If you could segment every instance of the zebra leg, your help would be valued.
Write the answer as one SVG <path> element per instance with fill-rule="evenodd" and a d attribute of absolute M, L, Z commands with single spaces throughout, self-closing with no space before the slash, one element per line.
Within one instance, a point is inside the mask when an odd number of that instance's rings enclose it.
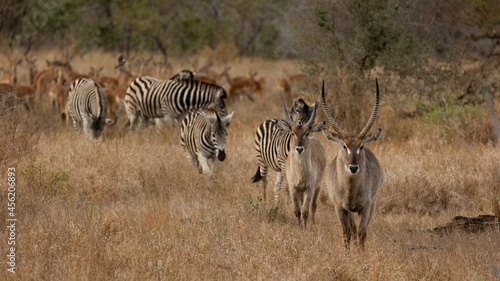
<path fill-rule="evenodd" d="M 129 118 L 130 125 L 130 129 L 135 130 L 133 129 L 137 128 L 139 121 L 138 115 L 136 113 L 132 114 L 129 115 L 127 111 L 127 114 Z"/>
<path fill-rule="evenodd" d="M 290 202 L 291 190 L 290 192 L 286 176 L 286 171 L 284 167 L 283 167 L 281 172 L 284 184 L 284 191 L 286 199 L 286 203 L 289 204 Z"/>
<path fill-rule="evenodd" d="M 196 168 L 197 167 L 199 167 L 198 162 L 195 156 L 194 156 L 190 153 L 187 151 L 186 150 L 186 154 L 189 161 L 191 165 L 192 166 Z"/>
<path fill-rule="evenodd" d="M 277 204 L 279 200 L 279 194 L 281 189 L 281 185 L 283 180 L 283 176 L 281 172 L 278 172 L 277 175 L 275 185 L 274 191 L 275 195 L 275 203 Z"/>
<path fill-rule="evenodd" d="M 80 132 L 80 130 L 82 126 L 81 121 L 77 120 L 76 118 L 72 117 L 73 123 L 73 125 L 76 131 L 79 132 Z"/>
<path fill-rule="evenodd" d="M 262 179 L 263 198 L 264 203 L 266 203 L 266 193 L 267 181 L 267 177 L 268 167 L 266 166 L 261 165 L 260 168 L 260 172 Z"/>
<path fill-rule="evenodd" d="M 210 170 L 208 164 L 208 160 L 206 156 L 202 153 L 198 153 L 198 157 L 197 157 L 199 164 L 201 167 L 202 172 L 205 174 L 209 174 L 210 172 Z"/>
<path fill-rule="evenodd" d="M 83 117 L 83 130 L 85 135 L 87 139 L 91 139 L 92 135 L 91 122 L 92 121 L 87 118 Z"/>
<path fill-rule="evenodd" d="M 210 171 L 210 174 L 211 178 L 214 178 L 217 167 L 218 161 L 216 156 L 214 156 L 216 155 L 212 156 L 212 163 Z"/>

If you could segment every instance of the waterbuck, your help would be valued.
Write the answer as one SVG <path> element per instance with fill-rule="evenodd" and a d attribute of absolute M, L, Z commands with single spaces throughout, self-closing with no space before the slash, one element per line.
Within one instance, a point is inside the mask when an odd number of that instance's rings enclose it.
<path fill-rule="evenodd" d="M 371 117 L 361 132 L 356 136 L 350 135 L 343 131 L 340 127 L 334 120 L 327 106 L 325 97 L 324 84 L 323 80 L 322 93 L 322 103 L 325 114 L 336 134 L 335 136 L 329 131 L 324 128 L 323 133 L 330 141 L 337 142 L 341 144 L 338 154 L 327 169 L 327 175 L 326 179 L 328 192 L 330 197 L 334 201 L 335 208 L 343 228 L 343 238 L 346 249 L 348 251 L 352 235 L 355 241 L 358 236 L 360 246 L 363 250 L 367 234 L 367 229 L 375 209 L 376 204 L 377 192 L 383 181 L 383 171 L 376 157 L 372 151 L 365 147 L 366 143 L 377 141 L 381 135 L 381 129 L 379 129 L 370 136 L 366 137 L 377 116 L 379 105 L 379 92 L 378 83 L 376 80 L 376 98 Z M 359 224 L 357 227 L 355 222 L 354 213 L 358 213 L 359 217 Z"/>
<path fill-rule="evenodd" d="M 311 209 L 311 219 L 314 224 L 317 205 L 317 199 L 320 192 L 326 161 L 325 151 L 320 141 L 314 137 L 310 137 L 310 133 L 322 131 L 325 126 L 325 122 L 321 122 L 313 127 L 313 125 L 318 105 L 317 101 L 314 106 L 313 112 L 308 122 L 304 126 L 300 123 L 296 124 L 290 117 L 284 104 L 284 109 L 286 121 L 278 120 L 278 126 L 280 130 L 293 134 L 290 151 L 286 163 L 286 177 L 294 207 L 294 212 L 300 224 L 302 217 L 304 224 L 304 228 L 306 227 L 309 214 L 309 209 Z"/>

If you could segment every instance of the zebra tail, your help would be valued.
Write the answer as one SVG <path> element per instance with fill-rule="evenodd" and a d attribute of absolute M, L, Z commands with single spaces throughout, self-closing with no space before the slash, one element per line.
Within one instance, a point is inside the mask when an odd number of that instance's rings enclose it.
<path fill-rule="evenodd" d="M 259 181 L 263 178 L 260 172 L 260 166 L 258 166 L 256 173 L 252 178 L 252 183 L 260 182 Z"/>

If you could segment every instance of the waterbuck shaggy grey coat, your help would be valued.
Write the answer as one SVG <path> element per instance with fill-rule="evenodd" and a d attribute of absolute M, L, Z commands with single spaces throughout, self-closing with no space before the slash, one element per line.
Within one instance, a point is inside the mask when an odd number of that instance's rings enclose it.
<path fill-rule="evenodd" d="M 310 136 L 311 133 L 321 131 L 324 127 L 326 123 L 322 122 L 313 126 L 313 124 L 316 114 L 318 103 L 315 103 L 312 115 L 308 122 L 304 125 L 293 122 L 289 115 L 285 105 L 284 108 L 286 121 L 281 120 L 277 122 L 280 130 L 290 133 L 293 137 L 291 141 L 291 146 L 286 165 L 286 179 L 290 189 L 290 194 L 294 208 L 294 212 L 300 224 L 302 219 L 306 228 L 309 215 L 309 210 L 311 210 L 311 221 L 315 223 L 315 214 L 317 207 L 317 201 L 321 188 L 326 161 L 325 151 L 321 143 L 317 138 Z"/>
<path fill-rule="evenodd" d="M 371 150 L 365 147 L 366 143 L 373 142 L 379 139 L 381 135 L 381 129 L 379 129 L 370 136 L 366 137 L 377 116 L 379 104 L 379 93 L 378 82 L 376 82 L 376 97 L 375 104 L 370 119 L 361 132 L 356 136 L 349 135 L 335 122 L 330 111 L 327 106 L 326 101 L 323 80 L 322 95 L 322 103 L 325 114 L 330 124 L 335 131 L 335 135 L 327 130 L 323 130 L 324 135 L 331 141 L 340 143 L 341 146 L 335 158 L 327 169 L 326 182 L 329 195 L 334 203 L 336 211 L 342 225 L 343 231 L 343 237 L 346 249 L 347 251 L 350 245 L 351 237 L 358 238 L 361 247 L 363 250 L 367 234 L 367 229 L 375 209 L 378 190 L 382 184 L 383 180 L 383 171 L 377 159 Z M 359 217 L 359 225 L 357 226 L 355 220 L 354 213 L 358 213 Z"/>

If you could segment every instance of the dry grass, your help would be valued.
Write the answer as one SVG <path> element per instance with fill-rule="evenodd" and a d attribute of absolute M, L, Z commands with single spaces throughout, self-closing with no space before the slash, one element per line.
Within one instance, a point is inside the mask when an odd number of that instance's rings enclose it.
<path fill-rule="evenodd" d="M 15 277 L 20 280 L 341 280 L 491 280 L 495 278 L 492 268 L 500 263 L 500 231 L 474 234 L 456 233 L 440 236 L 427 231 L 451 220 L 456 215 L 472 216 L 492 213 L 491 196 L 500 196 L 499 184 L 493 173 L 500 161 L 500 154 L 494 145 L 459 141 L 450 143 L 429 139 L 419 131 L 412 130 L 419 121 L 383 117 L 393 112 L 385 107 L 377 124 L 387 132 L 381 141 L 369 145 L 379 158 L 385 173 L 385 181 L 379 193 L 378 206 L 368 232 L 367 249 L 363 254 L 355 250 L 345 255 L 339 222 L 327 200 L 323 199 L 318 209 L 316 225 L 305 231 L 298 226 L 290 205 L 263 205 L 261 184 L 251 184 L 250 179 L 257 168 L 252 138 L 258 125 L 263 119 L 282 116 L 281 100 L 273 84 L 264 89 L 270 104 L 249 103 L 245 100 L 233 103 L 229 111 L 236 110 L 229 132 L 226 161 L 219 165 L 217 178 L 212 188 L 207 185 L 205 178 L 189 165 L 179 141 L 180 127 L 167 128 L 160 134 L 153 128 L 131 132 L 120 130 L 126 119 L 122 111 L 116 127 L 106 128 L 102 139 L 98 143 L 90 142 L 50 116 L 50 109 L 44 109 L 31 116 L 19 115 L 32 121 L 19 124 L 25 139 L 38 127 L 41 134 L 33 151 L 15 147 L 2 150 L 2 182 L 6 183 L 6 167 L 16 166 L 18 173 L 18 268 Z M 267 66 L 266 74 L 272 79 L 279 79 L 280 62 L 243 61 L 239 67 Z M 327 162 L 332 160 L 339 146 L 318 135 L 327 151 Z M 2 188 L 0 217 L 7 218 L 6 188 Z M 2 269 L 0 280 L 15 280 L 14 276 Z M 267 198 L 272 198 L 272 188 L 275 174 L 271 172 Z M 0 247 L 1 256 L 6 257 L 7 246 L 5 242 Z M 16 150 L 24 151 L 23 157 L 12 156 Z M 2 241 L 6 241 L 6 232 L 2 231 Z"/>

